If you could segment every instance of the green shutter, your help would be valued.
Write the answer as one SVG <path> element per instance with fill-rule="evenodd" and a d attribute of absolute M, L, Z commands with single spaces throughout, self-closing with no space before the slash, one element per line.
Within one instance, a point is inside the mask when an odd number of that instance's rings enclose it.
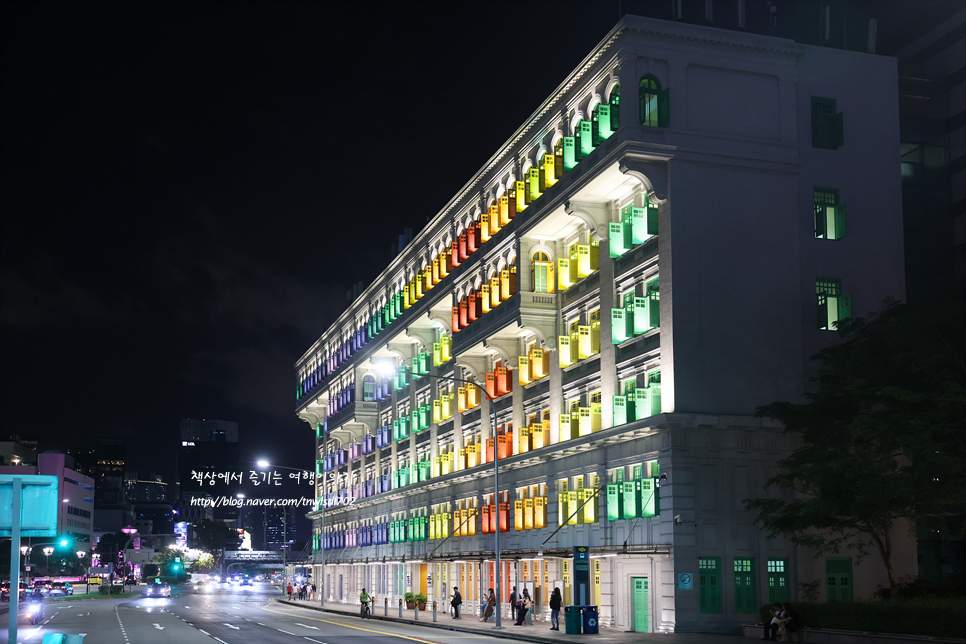
<path fill-rule="evenodd" d="M 843 145 L 844 141 L 844 122 L 843 113 L 840 112 L 828 119 L 828 126 L 829 130 L 828 135 L 828 144 L 831 149 L 837 149 Z"/>
<path fill-rule="evenodd" d="M 633 208 L 631 220 L 631 240 L 633 244 L 642 244 L 648 239 L 648 231 L 647 212 L 645 208 Z"/>
<path fill-rule="evenodd" d="M 627 419 L 626 396 L 613 396 L 613 426 L 619 426 L 627 423 Z"/>
<path fill-rule="evenodd" d="M 597 114 L 597 127 L 600 140 L 605 140 L 611 136 L 614 132 L 612 128 L 611 108 L 607 105 L 601 104 L 594 110 Z"/>
<path fill-rule="evenodd" d="M 658 216 L 659 212 L 657 206 L 648 204 L 647 209 L 647 216 L 646 231 L 649 236 L 654 236 L 658 235 Z"/>
<path fill-rule="evenodd" d="M 658 126 L 666 128 L 669 127 L 669 88 L 662 90 L 659 97 L 658 110 Z"/>
<path fill-rule="evenodd" d="M 575 137 L 563 137 L 563 151 L 564 169 L 568 171 L 574 168 L 577 164 L 578 160 L 576 154 L 576 148 Z"/>
<path fill-rule="evenodd" d="M 647 313 L 648 299 L 644 297 L 635 297 L 632 304 L 633 316 L 633 334 L 638 335 L 643 334 L 650 330 L 648 323 L 648 315 Z"/>
<path fill-rule="evenodd" d="M 641 514 L 641 503 L 640 480 L 623 481 L 623 497 L 622 518 L 627 519 L 638 518 Z"/>
<path fill-rule="evenodd" d="M 847 233 L 847 225 L 846 204 L 838 204 L 834 210 L 834 222 L 835 230 L 833 239 L 843 239 Z"/>
<path fill-rule="evenodd" d="M 591 122 L 584 120 L 580 120 L 578 130 L 578 140 L 577 144 L 578 154 L 578 158 L 582 159 L 590 154 L 594 151 L 592 126 Z"/>
<path fill-rule="evenodd" d="M 658 512 L 657 499 L 658 488 L 655 484 L 656 480 L 652 478 L 645 478 L 641 480 L 641 517 L 652 517 L 656 516 Z"/>
<path fill-rule="evenodd" d="M 827 232 L 827 218 L 826 211 L 827 207 L 825 203 L 819 202 L 814 203 L 814 216 L 815 238 L 826 238 Z"/>
<path fill-rule="evenodd" d="M 607 520 L 618 520 L 622 518 L 623 500 L 623 483 L 607 484 Z"/>
<path fill-rule="evenodd" d="M 648 388 L 649 415 L 653 415 L 660 414 L 662 409 L 661 406 L 661 388 L 659 384 L 651 384 Z"/>
<path fill-rule="evenodd" d="M 628 250 L 624 242 L 624 227 L 622 223 L 613 222 L 609 224 L 609 254 L 611 258 L 616 258 L 621 256 Z"/>
<path fill-rule="evenodd" d="M 647 299 L 647 310 L 649 327 L 652 329 L 660 327 L 660 311 L 659 292 L 649 292 Z"/>
<path fill-rule="evenodd" d="M 841 323 L 842 322 L 851 320 L 852 314 L 852 310 L 851 295 L 842 295 L 837 297 L 837 321 Z"/>

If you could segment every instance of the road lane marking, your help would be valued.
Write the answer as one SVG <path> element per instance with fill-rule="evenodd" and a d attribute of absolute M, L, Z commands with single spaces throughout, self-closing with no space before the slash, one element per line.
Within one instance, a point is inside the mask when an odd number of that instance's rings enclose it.
<path fill-rule="evenodd" d="M 228 643 L 224 641 L 226 640 L 223 640 L 217 637 L 214 637 L 212 638 L 218 641 L 223 643 L 221 644 L 226 644 Z"/>
<path fill-rule="evenodd" d="M 318 640 L 316 640 L 307 636 L 304 636 L 304 640 L 305 639 L 309 641 L 314 642 L 318 644 L 324 644 L 324 643 Z"/>
<path fill-rule="evenodd" d="M 312 629 L 317 630 L 319 630 L 319 628 L 314 626 L 311 626 L 299 623 L 295 623 L 295 625 L 303 626 L 303 627 Z"/>
<path fill-rule="evenodd" d="M 209 635 L 209 633 L 201 629 L 197 629 L 200 630 L 198 631 L 206 635 Z"/>
<path fill-rule="evenodd" d="M 224 623 L 224 625 L 236 630 L 240 630 L 240 628 L 231 624 L 227 623 Z"/>
<path fill-rule="evenodd" d="M 293 635 L 293 636 L 296 634 L 280 629 L 275 629 L 286 634 Z"/>
<path fill-rule="evenodd" d="M 437 641 L 414 636 L 404 635 L 360 627 L 338 622 L 331 621 L 313 617 L 301 616 L 312 621 L 318 621 L 329 624 L 338 626 L 387 636 L 400 638 L 423 643 L 424 644 L 441 644 Z M 259 607 L 265 611 L 288 616 L 292 616 L 292 612 L 273 610 L 264 606 Z M 274 600 L 272 604 L 279 605 Z"/>

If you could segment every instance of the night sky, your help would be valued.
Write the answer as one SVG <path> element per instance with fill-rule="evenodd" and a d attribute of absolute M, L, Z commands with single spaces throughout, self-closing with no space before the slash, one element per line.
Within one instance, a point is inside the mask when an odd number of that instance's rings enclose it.
<path fill-rule="evenodd" d="M 2 5 L 2 252 L 0 256 L 0 370 L 0 436 L 19 435 L 48 447 L 85 447 L 101 435 L 127 439 L 129 470 L 169 473 L 182 417 L 238 421 L 243 459 L 264 456 L 279 463 L 311 468 L 314 432 L 295 416 L 295 362 L 346 305 L 346 290 L 359 280 L 370 283 L 390 258 L 390 245 L 406 226 L 419 230 L 509 137 L 618 21 L 618 3 L 230 3 L 16 3 Z"/>
<path fill-rule="evenodd" d="M 85 448 L 101 436 L 127 439 L 129 470 L 171 473 L 180 418 L 211 418 L 238 422 L 243 458 L 266 457 L 278 463 L 312 468 L 313 430 L 295 416 L 295 362 L 346 305 L 346 290 L 360 279 L 368 285 L 390 258 L 390 246 L 406 226 L 419 230 L 543 102 L 619 20 L 621 11 L 668 19 L 671 1 L 296 3 L 3 2 L 0 23 L 2 81 L 0 95 L 0 216 L 0 436 L 19 435 L 48 447 Z M 894 9 L 893 31 L 901 27 L 913 3 L 855 3 Z M 766 0 L 749 0 L 749 23 L 766 19 Z M 686 20 L 699 21 L 704 2 L 685 2 Z M 879 38 L 889 38 L 889 23 L 882 21 Z"/>

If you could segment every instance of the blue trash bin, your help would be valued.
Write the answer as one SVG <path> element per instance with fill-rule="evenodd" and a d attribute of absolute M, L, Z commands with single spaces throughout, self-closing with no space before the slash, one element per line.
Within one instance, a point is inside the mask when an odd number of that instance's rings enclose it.
<path fill-rule="evenodd" d="M 584 605 L 580 607 L 582 612 L 583 634 L 599 634 L 599 622 L 598 607 L 595 605 Z"/>

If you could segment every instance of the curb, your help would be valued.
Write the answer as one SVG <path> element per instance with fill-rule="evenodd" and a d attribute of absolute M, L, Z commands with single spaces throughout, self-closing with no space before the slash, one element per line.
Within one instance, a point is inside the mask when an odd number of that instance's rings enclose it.
<path fill-rule="evenodd" d="M 429 627 L 444 630 L 468 633 L 483 636 L 487 636 L 529 642 L 541 642 L 549 644 L 557 644 L 561 641 L 569 641 L 562 638 L 567 636 L 562 633 L 561 639 L 531 634 L 531 630 L 520 632 L 506 630 L 496 631 L 491 629 L 483 630 L 446 624 L 439 622 L 428 621 L 377 615 L 373 613 L 370 619 L 398 623 Z M 275 600 L 280 603 L 322 612 L 346 616 L 354 616 L 349 612 L 302 604 L 297 602 L 284 599 Z"/>

